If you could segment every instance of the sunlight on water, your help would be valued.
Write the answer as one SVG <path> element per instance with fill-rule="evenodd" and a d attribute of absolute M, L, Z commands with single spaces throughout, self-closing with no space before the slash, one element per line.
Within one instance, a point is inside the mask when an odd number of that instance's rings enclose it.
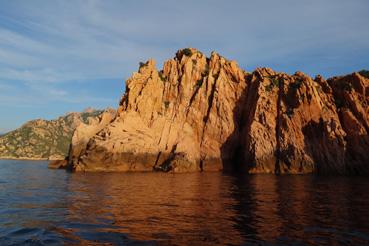
<path fill-rule="evenodd" d="M 369 196 L 367 189 L 369 182 L 365 177 L 274 176 L 270 175 L 238 176 L 215 173 L 174 174 L 154 173 L 105 173 L 71 174 L 61 170 L 48 170 L 46 162 L 24 161 L 4 161 L 0 162 L 0 245 L 32 243 L 39 244 L 95 244 L 106 243 L 116 245 L 128 243 L 149 244 L 206 244 L 210 245 L 221 244 L 266 243 L 283 245 L 296 243 L 320 245 L 325 244 L 369 244 Z"/>

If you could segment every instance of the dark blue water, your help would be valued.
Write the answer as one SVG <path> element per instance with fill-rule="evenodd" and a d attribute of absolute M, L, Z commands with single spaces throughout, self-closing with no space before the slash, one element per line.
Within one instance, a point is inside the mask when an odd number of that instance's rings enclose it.
<path fill-rule="evenodd" d="M 2 160 L 0 164 L 0 245 L 24 244 L 33 245 L 94 245 L 179 244 L 195 245 L 240 244 L 322 245 L 369 244 L 369 178 L 361 177 L 275 176 L 271 175 L 235 176 L 217 173 L 172 174 L 154 173 L 103 173 L 73 174 L 60 170 L 48 170 L 46 162 Z"/>

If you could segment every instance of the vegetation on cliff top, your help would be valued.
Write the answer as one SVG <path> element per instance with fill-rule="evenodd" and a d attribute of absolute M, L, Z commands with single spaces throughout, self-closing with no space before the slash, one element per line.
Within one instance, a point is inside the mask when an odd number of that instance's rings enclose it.
<path fill-rule="evenodd" d="M 358 72 L 361 76 L 365 76 L 363 77 L 369 78 L 369 70 L 362 70 Z"/>
<path fill-rule="evenodd" d="M 91 110 L 91 111 L 79 113 L 71 113 L 54 120 L 44 120 L 40 119 L 29 121 L 19 128 L 15 130 L 0 136 L 0 158 L 27 158 L 44 159 L 48 158 L 61 159 L 68 155 L 69 148 L 74 130 L 81 122 L 88 123 L 90 117 L 95 117 L 101 114 L 102 111 L 98 110 Z"/>

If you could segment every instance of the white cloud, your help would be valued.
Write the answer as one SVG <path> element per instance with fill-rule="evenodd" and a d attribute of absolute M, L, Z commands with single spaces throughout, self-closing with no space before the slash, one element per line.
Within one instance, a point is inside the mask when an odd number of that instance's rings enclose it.
<path fill-rule="evenodd" d="M 333 74 L 349 72 L 369 66 L 369 30 L 367 26 L 369 19 L 367 12 L 369 5 L 367 0 L 348 1 L 344 0 L 260 0 L 256 1 L 246 0 L 224 1 L 220 0 L 184 1 L 163 0 L 159 1 L 143 0 L 108 1 L 98 0 L 54 1 L 38 0 L 28 1 L 0 1 L 0 104 L 7 105 L 46 104 L 51 101 L 74 103 L 83 103 L 106 102 L 112 99 L 83 95 L 76 98 L 76 93 L 66 88 L 74 81 L 86 81 L 107 78 L 126 78 L 137 69 L 139 61 L 154 57 L 158 62 L 158 67 L 166 59 L 172 57 L 177 49 L 190 46 L 198 48 L 207 53 L 214 50 L 228 58 L 237 60 L 244 69 L 250 70 L 257 66 L 267 66 L 271 64 L 277 68 L 287 68 L 291 70 L 307 70 L 313 73 Z M 18 85 L 11 89 L 5 88 L 1 81 L 10 81 Z M 95 89 L 86 87 L 91 92 Z"/>
<path fill-rule="evenodd" d="M 63 97 L 67 96 L 68 93 L 64 90 L 61 90 L 51 89 L 48 91 L 48 95 L 49 94 L 52 96 L 56 96 L 60 97 L 59 96 Z"/>
<path fill-rule="evenodd" d="M 328 47 L 346 47 L 351 46 L 368 48 L 366 41 L 369 37 L 369 31 L 365 28 L 369 19 L 363 7 L 369 5 L 364 1 L 297 1 L 286 0 L 277 2 L 265 1 L 189 1 L 184 2 L 164 1 L 72 1 L 56 1 L 52 2 L 40 1 L 7 3 L 5 21 L 16 28 L 0 27 L 0 77 L 9 79 L 13 76 L 23 80 L 37 82 L 50 82 L 113 77 L 126 77 L 137 68 L 138 61 L 153 57 L 160 62 L 172 56 L 176 49 L 186 46 L 196 46 L 208 52 L 213 49 L 242 63 L 263 65 L 267 62 L 283 59 L 285 63 L 311 50 Z"/>

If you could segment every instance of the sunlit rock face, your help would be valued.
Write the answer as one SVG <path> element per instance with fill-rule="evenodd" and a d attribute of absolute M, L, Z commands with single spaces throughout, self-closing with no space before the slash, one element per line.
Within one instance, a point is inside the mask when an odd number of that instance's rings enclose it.
<path fill-rule="evenodd" d="M 17 129 L 0 136 L 0 158 L 21 159 L 38 159 L 61 160 L 65 159 L 68 155 L 71 139 L 74 131 L 80 124 L 89 124 L 89 122 L 97 117 L 103 112 L 100 110 L 95 110 L 90 108 L 82 112 L 72 112 L 53 120 L 38 119 L 29 121 Z"/>
<path fill-rule="evenodd" d="M 253 173 L 357 173 L 367 172 L 369 142 L 367 134 L 368 129 L 368 104 L 369 80 L 359 74 L 332 78 L 327 81 L 318 75 L 315 80 L 300 72 L 290 75 L 283 73 L 277 73 L 267 68 L 260 68 L 251 73 L 246 72 L 239 67 L 235 61 L 230 61 L 214 52 L 208 57 L 193 48 L 179 50 L 174 58 L 165 62 L 162 70 L 158 71 L 154 60 L 140 64 L 140 68 L 126 82 L 126 91 L 121 100 L 115 116 L 100 120 L 94 129 L 76 131 L 73 139 L 83 139 L 83 144 L 77 144 L 77 140 L 72 143 L 72 149 L 69 161 L 69 167 L 76 171 L 164 171 L 179 172 L 237 170 Z"/>

